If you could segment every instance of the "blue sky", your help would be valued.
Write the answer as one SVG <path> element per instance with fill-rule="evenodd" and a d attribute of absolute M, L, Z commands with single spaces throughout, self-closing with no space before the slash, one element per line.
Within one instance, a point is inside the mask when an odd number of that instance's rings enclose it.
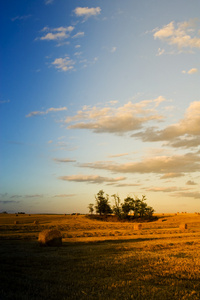
<path fill-rule="evenodd" d="M 101 188 L 110 195 L 117 194 L 123 199 L 128 195 L 140 197 L 146 195 L 147 201 L 157 212 L 200 211 L 200 89 L 199 85 L 200 63 L 199 59 L 200 49 L 200 2 L 196 0 L 189 1 L 181 0 L 168 1 L 148 0 L 137 1 L 129 0 L 90 1 L 44 0 L 9 0 L 1 2 L 1 55 L 0 138 L 1 145 L 0 156 L 1 179 L 0 184 L 0 211 L 36 213 L 40 212 L 57 213 L 88 212 L 87 204 L 96 202 L 94 196 Z"/>

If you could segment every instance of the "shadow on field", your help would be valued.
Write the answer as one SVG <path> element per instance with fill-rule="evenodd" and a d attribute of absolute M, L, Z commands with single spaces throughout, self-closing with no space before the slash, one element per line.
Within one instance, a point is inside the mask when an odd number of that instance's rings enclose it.
<path fill-rule="evenodd" d="M 187 245 L 189 253 L 185 253 L 183 247 L 177 249 L 172 245 L 169 249 L 159 244 L 157 248 L 151 247 L 147 243 L 161 238 L 152 237 L 148 238 L 125 239 L 94 241 L 77 241 L 73 242 L 63 241 L 62 247 L 41 247 L 36 239 L 32 240 L 5 240 L 1 241 L 0 253 L 0 264 L 1 268 L 0 277 L 0 300 L 42 300 L 46 299 L 51 300 L 103 300 L 107 299 L 112 300 L 130 299 L 139 300 L 166 300 L 170 299 L 177 300 L 183 299 L 192 300 L 200 300 L 199 265 L 199 256 L 198 251 L 195 252 L 196 260 L 194 260 L 194 244 Z M 165 251 L 155 251 L 160 249 Z M 187 260 L 183 264 L 185 257 Z"/>
<path fill-rule="evenodd" d="M 114 244 L 120 244 L 131 243 L 135 243 L 148 241 L 157 240 L 161 238 L 156 237 L 154 238 L 146 238 L 128 239 L 108 239 L 104 240 L 86 241 L 78 241 L 70 242 L 64 241 L 62 247 L 76 246 L 83 245 L 91 245 Z"/>

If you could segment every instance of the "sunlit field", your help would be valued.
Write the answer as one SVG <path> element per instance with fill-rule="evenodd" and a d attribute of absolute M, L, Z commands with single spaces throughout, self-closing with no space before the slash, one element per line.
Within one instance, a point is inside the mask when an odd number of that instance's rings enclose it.
<path fill-rule="evenodd" d="M 92 220 L 83 215 L 20 215 L 0 214 L 0 299 L 28 299 L 128 299 L 200 299 L 200 214 L 193 214 L 179 213 L 177 214 L 160 214 L 157 221 L 151 222 L 143 222 L 141 230 L 134 229 L 135 222 L 119 222 Z M 37 240 L 39 232 L 45 229 L 56 229 L 61 230 L 63 243 L 62 247 L 40 247 Z M 187 224 L 187 229 L 179 229 L 180 224 Z"/>

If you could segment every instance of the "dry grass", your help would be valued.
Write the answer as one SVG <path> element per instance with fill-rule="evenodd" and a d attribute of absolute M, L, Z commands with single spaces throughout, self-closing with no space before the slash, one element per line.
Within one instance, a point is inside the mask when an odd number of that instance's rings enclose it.
<path fill-rule="evenodd" d="M 68 299 L 72 300 L 79 299 L 150 299 L 176 299 L 200 300 L 200 214 L 165 214 L 161 214 L 158 221 L 150 223 L 142 223 L 142 230 L 134 230 L 134 223 L 103 222 L 89 219 L 84 216 L 46 215 L 25 215 L 16 217 L 20 224 L 14 224 L 16 215 L 0 215 L 0 237 L 1 241 L 0 254 L 1 271 L 0 276 L 0 299 L 38 300 L 43 299 Z M 63 247 L 39 248 L 37 239 L 41 230 L 57 229 L 62 232 L 63 240 Z M 179 226 L 187 223 L 187 229 L 182 230 Z M 40 224 L 33 224 L 33 220 L 38 220 Z"/>
<path fill-rule="evenodd" d="M 61 231 L 63 237 L 63 241 L 67 242 L 90 241 L 94 241 L 112 239 L 132 239 L 145 236 L 148 237 L 158 237 L 177 236 L 181 233 L 187 235 L 195 235 L 200 233 L 200 215 L 196 214 L 182 214 L 176 215 L 172 214 L 158 215 L 158 221 L 142 223 L 142 228 L 139 228 L 141 223 L 121 222 L 105 222 L 87 218 L 83 215 L 78 216 L 64 215 L 22 215 L 17 217 L 14 215 L 2 215 L 0 217 L 0 239 L 29 239 L 36 240 L 40 231 L 47 229 L 57 229 Z M 182 228 L 179 226 L 183 224 L 187 224 L 187 229 L 182 233 Z M 14 224 L 17 218 L 18 224 Z"/>

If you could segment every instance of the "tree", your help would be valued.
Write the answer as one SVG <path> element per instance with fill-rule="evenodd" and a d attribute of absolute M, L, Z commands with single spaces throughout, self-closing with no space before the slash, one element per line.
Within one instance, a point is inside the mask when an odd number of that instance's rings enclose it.
<path fill-rule="evenodd" d="M 119 196 L 115 194 L 114 194 L 110 197 L 113 197 L 115 202 L 114 206 L 113 207 L 113 213 L 119 217 L 120 217 L 122 212 L 122 208 L 120 204 L 121 201 Z"/>
<path fill-rule="evenodd" d="M 144 217 L 146 213 L 147 205 L 147 203 L 143 202 L 146 200 L 146 196 L 144 195 L 142 195 L 142 199 L 140 200 L 138 201 L 140 201 L 139 206 L 139 211 L 138 209 L 139 215 L 140 217 Z"/>
<path fill-rule="evenodd" d="M 124 199 L 124 203 L 122 205 L 122 210 L 124 214 L 125 217 L 127 217 L 130 212 L 130 211 L 134 211 L 134 207 L 135 201 L 132 197 L 126 196 L 128 197 Z"/>
<path fill-rule="evenodd" d="M 93 214 L 94 210 L 94 204 L 90 203 L 88 206 L 89 210 L 89 213 Z"/>
<path fill-rule="evenodd" d="M 147 215 L 149 219 L 150 218 L 153 216 L 154 210 L 152 207 L 148 206 L 147 205 L 146 212 L 146 217 Z"/>
<path fill-rule="evenodd" d="M 95 197 L 96 201 L 96 207 L 95 205 L 96 212 L 100 214 L 100 215 L 104 214 L 105 215 L 113 212 L 112 211 L 112 210 L 109 204 L 109 197 L 106 193 L 106 197 L 104 197 L 104 191 L 102 190 L 100 190 Z"/>

